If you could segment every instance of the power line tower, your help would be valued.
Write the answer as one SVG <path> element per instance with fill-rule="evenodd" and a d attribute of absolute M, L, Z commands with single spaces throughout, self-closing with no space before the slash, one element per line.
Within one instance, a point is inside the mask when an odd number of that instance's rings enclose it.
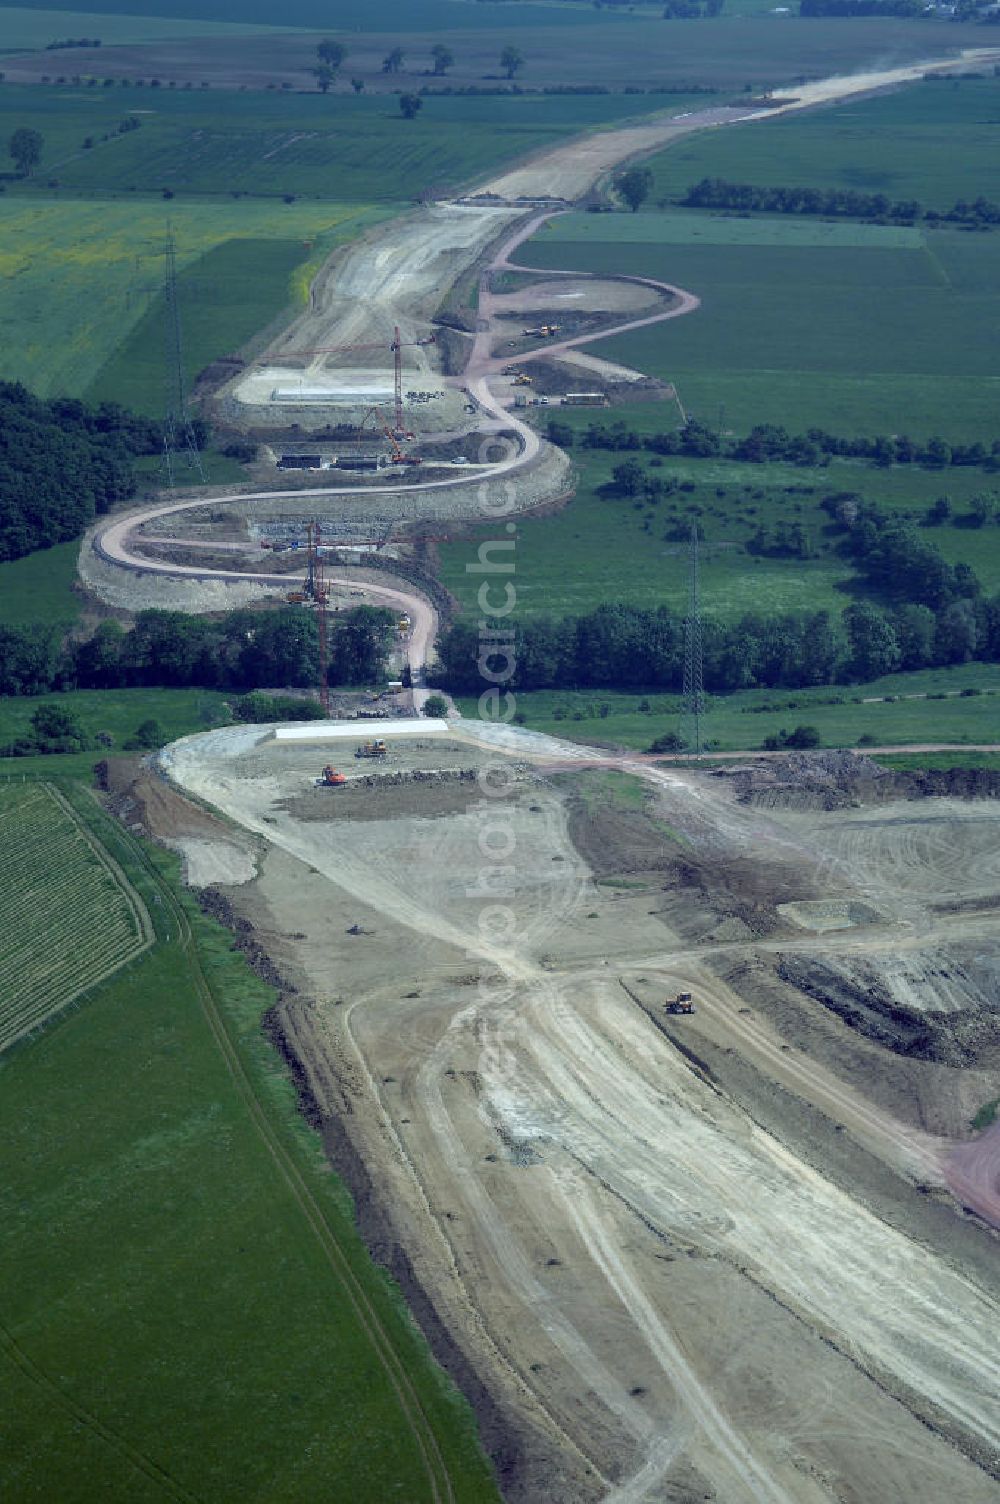
<path fill-rule="evenodd" d="M 176 263 L 176 245 L 172 230 L 168 226 L 164 247 L 165 350 L 166 362 L 166 396 L 163 427 L 163 472 L 167 486 L 174 485 L 178 466 L 184 464 L 204 484 L 206 478 L 193 427 L 188 412 Z"/>
<path fill-rule="evenodd" d="M 703 656 L 703 634 L 700 601 L 698 524 L 694 520 L 691 527 L 689 551 L 689 585 L 688 610 L 684 622 L 684 646 L 683 691 L 681 718 L 681 732 L 685 747 L 700 755 L 702 750 L 701 719 L 704 713 Z"/>

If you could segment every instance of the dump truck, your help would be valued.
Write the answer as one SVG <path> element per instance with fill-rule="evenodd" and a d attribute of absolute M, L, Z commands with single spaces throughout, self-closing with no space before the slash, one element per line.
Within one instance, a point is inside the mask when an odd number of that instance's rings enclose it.
<path fill-rule="evenodd" d="M 676 1015 L 681 1014 L 685 1015 L 695 1013 L 694 1005 L 691 992 L 680 992 L 674 998 L 668 999 L 665 1003 L 665 1009 L 670 1014 Z"/>
<path fill-rule="evenodd" d="M 346 778 L 344 774 L 335 769 L 331 765 L 327 765 L 323 770 L 322 776 L 315 780 L 315 786 L 320 787 L 340 787 L 346 784 Z"/>
<path fill-rule="evenodd" d="M 387 756 L 388 750 L 386 742 L 382 739 L 365 741 L 355 749 L 355 757 L 360 759 L 365 758 L 383 759 Z"/>

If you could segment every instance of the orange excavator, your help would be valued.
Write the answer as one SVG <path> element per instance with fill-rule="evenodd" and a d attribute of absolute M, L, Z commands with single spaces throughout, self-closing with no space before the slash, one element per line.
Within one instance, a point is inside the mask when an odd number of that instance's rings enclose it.
<path fill-rule="evenodd" d="M 345 775 L 331 766 L 331 764 L 324 767 L 322 776 L 315 781 L 317 787 L 340 787 L 346 784 L 347 781 Z"/>

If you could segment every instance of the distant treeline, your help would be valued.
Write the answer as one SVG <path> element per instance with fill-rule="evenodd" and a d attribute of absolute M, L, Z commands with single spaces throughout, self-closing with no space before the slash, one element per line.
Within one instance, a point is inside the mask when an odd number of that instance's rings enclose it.
<path fill-rule="evenodd" d="M 1000 224 L 1000 205 L 979 196 L 975 201 L 957 200 L 947 212 L 925 209 L 916 199 L 893 201 L 883 194 L 862 193 L 849 189 L 824 189 L 797 187 L 774 187 L 730 182 L 723 179 L 706 177 L 689 187 L 679 203 L 686 207 L 728 210 L 742 214 L 755 212 L 844 218 L 871 221 L 888 221 L 911 224 L 921 220 L 926 223 L 952 223 L 980 228 Z"/>
<path fill-rule="evenodd" d="M 799 15 L 803 17 L 845 17 L 849 18 L 870 16 L 927 19 L 945 19 L 956 22 L 969 21 L 995 22 L 1000 18 L 992 9 L 992 0 L 956 0 L 956 4 L 947 6 L 929 3 L 925 0 L 800 0 Z"/>
<path fill-rule="evenodd" d="M 784 462 L 806 467 L 824 466 L 831 457 L 861 458 L 881 467 L 916 464 L 935 469 L 950 467 L 979 467 L 991 472 L 1000 469 L 1000 439 L 994 440 L 988 449 L 981 441 L 968 444 L 951 443 L 937 435 L 921 442 L 904 435 L 842 437 L 814 427 L 801 434 L 790 434 L 782 425 L 758 424 L 744 437 L 729 439 L 694 419 L 678 429 L 642 435 L 619 422 L 611 425 L 592 423 L 580 433 L 555 418 L 546 426 L 549 440 L 565 448 L 579 442 L 581 447 L 622 452 L 646 450 L 661 456 L 679 455 L 691 458 L 725 458 L 756 463 Z"/>
<path fill-rule="evenodd" d="M 826 611 L 768 616 L 750 613 L 732 622 L 704 622 L 704 683 L 710 692 L 725 693 L 756 687 L 790 688 L 862 682 L 890 673 L 1000 657 L 1000 597 L 989 601 L 958 599 L 938 612 L 917 603 L 884 608 L 865 603 L 852 604 L 839 614 Z M 511 677 L 498 687 L 518 692 L 537 689 L 662 689 L 677 692 L 683 687 L 684 639 L 683 618 L 664 607 L 647 609 L 621 604 L 600 606 L 586 615 L 556 619 L 536 618 L 518 625 L 513 642 Z M 479 661 L 480 641 L 476 625 L 457 622 L 439 642 L 441 667 L 434 681 L 454 694 L 478 695 L 492 686 Z M 506 673 L 506 660 L 500 652 L 487 648 L 486 670 Z"/>
<path fill-rule="evenodd" d="M 133 460 L 139 454 L 156 452 L 161 442 L 158 426 L 109 403 L 95 409 L 71 398 L 39 399 L 19 384 L 0 383 L 0 560 L 13 560 L 42 547 L 79 537 L 94 518 L 134 494 Z"/>
<path fill-rule="evenodd" d="M 858 17 L 871 16 L 894 17 L 918 17 L 925 13 L 924 0 L 800 0 L 799 15 L 805 17 Z"/>
<path fill-rule="evenodd" d="M 316 616 L 300 607 L 269 612 L 237 611 L 211 618 L 155 609 L 140 613 L 129 631 L 113 620 L 102 623 L 90 639 L 64 645 L 59 628 L 0 626 L 0 695 L 36 695 L 79 688 L 108 689 L 124 687 L 205 687 L 244 692 L 260 688 L 313 688 L 319 682 L 319 649 Z M 363 606 L 329 616 L 329 682 L 340 685 L 373 684 L 384 678 L 388 652 L 393 642 L 395 614 L 385 609 Z"/>
<path fill-rule="evenodd" d="M 893 672 L 1000 658 L 1000 595 L 984 600 L 978 579 L 966 564 L 951 565 L 908 524 L 848 494 L 824 502 L 846 555 L 884 604 L 854 603 L 838 614 L 825 611 L 768 616 L 751 612 L 732 622 L 705 621 L 705 687 L 719 693 L 754 687 L 787 687 L 860 682 Z M 684 629 L 682 616 L 667 610 L 608 604 L 575 618 L 532 620 L 518 625 L 510 651 L 511 677 L 501 686 L 512 690 L 659 687 L 678 691 L 683 683 Z M 483 672 L 505 673 L 505 653 L 482 645 L 477 623 L 456 622 L 438 644 L 442 667 L 438 682 L 453 693 L 479 694 L 490 685 Z"/>
<path fill-rule="evenodd" d="M 101 38 L 69 38 L 48 43 L 43 50 L 56 50 L 78 48 L 99 48 L 102 44 Z"/>

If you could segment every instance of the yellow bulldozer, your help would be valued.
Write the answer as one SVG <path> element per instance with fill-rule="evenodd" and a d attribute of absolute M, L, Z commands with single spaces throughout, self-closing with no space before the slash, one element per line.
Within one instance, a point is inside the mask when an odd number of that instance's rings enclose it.
<path fill-rule="evenodd" d="M 355 757 L 359 759 L 367 758 L 380 759 L 387 757 L 388 750 L 386 742 L 382 739 L 376 739 L 367 741 L 358 746 L 355 751 Z"/>

